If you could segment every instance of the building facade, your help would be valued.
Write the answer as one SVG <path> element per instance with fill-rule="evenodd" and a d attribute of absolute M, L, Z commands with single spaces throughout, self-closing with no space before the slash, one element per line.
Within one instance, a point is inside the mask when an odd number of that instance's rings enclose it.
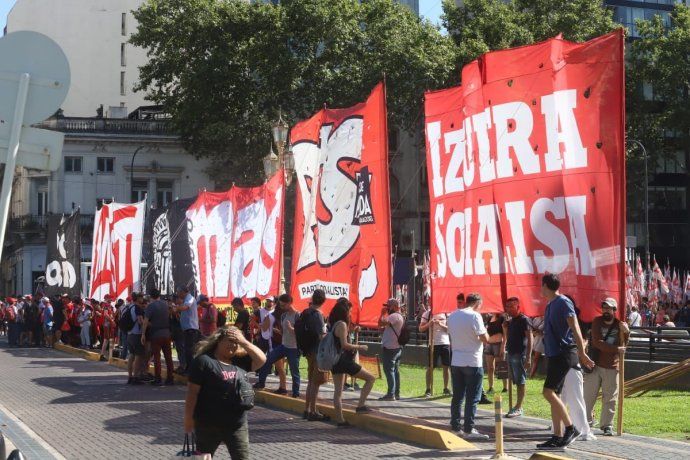
<path fill-rule="evenodd" d="M 126 43 L 137 26 L 131 10 L 137 9 L 145 0 L 64 0 L 56 1 L 34 0 L 17 0 L 7 18 L 7 33 L 26 29 L 39 32 L 53 39 L 65 52 L 71 68 L 71 87 L 62 108 L 64 113 L 74 116 L 88 117 L 95 116 L 102 106 L 104 116 L 112 118 L 125 118 L 130 111 L 147 104 L 144 93 L 132 91 L 139 77 L 138 67 L 146 63 L 146 51 Z"/>

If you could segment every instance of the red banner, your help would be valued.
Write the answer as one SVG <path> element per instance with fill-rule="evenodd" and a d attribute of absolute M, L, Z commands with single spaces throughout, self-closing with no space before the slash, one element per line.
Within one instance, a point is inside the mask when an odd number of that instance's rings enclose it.
<path fill-rule="evenodd" d="M 391 257 L 390 216 L 385 89 L 383 84 L 378 84 L 365 102 L 346 109 L 324 109 L 293 127 L 290 134 L 298 185 L 295 216 L 291 290 L 297 305 L 305 309 L 313 291 L 318 288 L 323 289 L 328 300 L 323 313 L 327 313 L 338 297 L 348 297 L 355 307 L 352 312 L 353 321 L 366 326 L 372 326 L 376 324 L 382 305 L 391 293 Z"/>
<path fill-rule="evenodd" d="M 427 94 L 425 104 L 432 254 L 433 311 L 452 311 L 457 293 L 480 292 L 484 298 L 484 312 L 502 312 L 506 297 L 517 296 L 529 316 L 542 314 L 545 303 L 539 294 L 543 273 L 560 273 L 562 292 L 573 296 L 588 321 L 599 312 L 602 297 L 613 296 L 624 306 L 625 176 L 624 131 L 624 39 L 622 30 L 579 44 L 557 38 L 534 45 L 489 53 L 463 68 L 462 86 Z"/>
<path fill-rule="evenodd" d="M 226 192 L 217 193 L 204 191 L 199 194 L 196 200 L 186 211 L 189 243 L 197 293 L 208 295 L 214 303 L 227 304 L 235 297 L 250 298 L 256 296 L 261 298 L 280 293 L 280 265 L 282 261 L 282 243 L 284 188 L 284 174 L 281 170 L 263 186 L 248 188 L 233 187 Z"/>
<path fill-rule="evenodd" d="M 102 301 L 107 294 L 114 298 L 125 299 L 133 291 L 141 291 L 141 258 L 144 222 L 146 208 L 144 200 L 138 203 L 128 204 L 114 203 L 104 204 L 100 209 L 96 211 L 93 236 L 90 297 Z"/>

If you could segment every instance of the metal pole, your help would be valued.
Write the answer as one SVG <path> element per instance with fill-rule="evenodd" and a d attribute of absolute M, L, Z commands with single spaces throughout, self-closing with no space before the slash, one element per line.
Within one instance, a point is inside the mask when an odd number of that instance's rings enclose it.
<path fill-rule="evenodd" d="M 143 144 L 137 148 L 132 156 L 130 168 L 130 196 L 134 189 L 133 189 L 134 163 L 136 156 L 139 152 L 140 150 L 144 148 Z"/>
<path fill-rule="evenodd" d="M 645 247 L 647 258 L 649 261 L 650 251 L 649 222 L 649 218 L 648 177 L 648 157 L 646 149 L 640 141 L 631 139 L 627 141 L 639 145 L 643 152 L 644 166 L 644 192 L 645 214 Z"/>
<path fill-rule="evenodd" d="M 619 351 L 619 385 L 618 396 L 617 433 L 618 436 L 622 436 L 623 430 L 623 414 L 624 408 L 625 386 L 625 375 L 624 377 L 625 369 L 625 351 Z"/>
<path fill-rule="evenodd" d="M 500 392 L 494 395 L 495 419 L 495 433 L 496 451 L 495 455 L 490 458 L 494 459 L 505 459 L 510 458 L 504 453 L 503 434 L 502 401 Z"/>
<path fill-rule="evenodd" d="M 0 256 L 1 258 L 3 249 L 8 216 L 11 202 L 11 197 L 15 166 L 19 148 L 20 138 L 29 86 L 31 76 L 27 72 L 20 75 L 14 115 L 12 124 L 2 185 L 2 189 L 0 193 Z"/>

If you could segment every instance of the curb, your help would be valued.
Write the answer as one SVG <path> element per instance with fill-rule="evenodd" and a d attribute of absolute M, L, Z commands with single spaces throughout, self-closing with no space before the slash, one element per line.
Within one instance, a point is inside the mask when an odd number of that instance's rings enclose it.
<path fill-rule="evenodd" d="M 343 407 L 344 418 L 351 424 L 356 427 L 435 449 L 447 451 L 467 451 L 478 450 L 477 447 L 449 431 L 412 422 L 414 418 L 406 418 L 394 416 L 376 411 L 368 414 L 356 414 L 354 410 Z M 293 398 L 260 390 L 255 392 L 256 401 L 272 407 L 299 414 L 304 412 L 304 400 L 300 398 Z M 76 348 L 62 344 L 55 344 L 54 349 L 92 361 L 100 361 L 100 353 Z M 335 413 L 333 406 L 317 403 L 319 411 L 333 418 Z M 123 369 L 127 369 L 127 361 L 117 358 L 112 358 L 107 364 Z M 187 377 L 174 374 L 175 383 L 187 384 Z M 153 364 L 148 368 L 153 372 Z M 162 362 L 162 369 L 166 368 Z M 560 457 L 547 457 L 551 458 L 562 458 Z"/>
<path fill-rule="evenodd" d="M 529 460 L 572 460 L 572 458 L 544 452 L 544 453 L 539 452 L 532 454 L 529 458 Z"/>

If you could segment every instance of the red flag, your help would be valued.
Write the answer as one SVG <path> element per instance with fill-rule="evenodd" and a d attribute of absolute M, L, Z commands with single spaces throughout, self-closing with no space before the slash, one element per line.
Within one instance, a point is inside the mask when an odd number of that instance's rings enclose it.
<path fill-rule="evenodd" d="M 385 92 L 384 84 L 377 84 L 366 102 L 344 109 L 324 109 L 293 127 L 290 135 L 297 179 L 297 192 L 291 289 L 292 295 L 300 309 L 306 307 L 313 291 L 318 288 L 323 289 L 328 300 L 323 311 L 326 315 L 338 297 L 348 297 L 355 307 L 352 312 L 353 321 L 366 326 L 376 326 L 382 305 L 391 296 L 391 256 L 390 215 Z"/>
<path fill-rule="evenodd" d="M 199 194 L 196 201 L 186 210 L 188 230 L 195 282 L 198 292 L 207 295 L 216 303 L 230 303 L 234 297 L 250 298 L 256 296 L 262 298 L 279 293 L 280 265 L 282 261 L 282 250 L 284 175 L 282 169 L 262 186 L 248 188 L 234 187 L 225 192 L 216 193 L 203 191 Z"/>
<path fill-rule="evenodd" d="M 427 94 L 425 102 L 431 226 L 434 311 L 453 311 L 457 292 L 480 292 L 484 298 L 484 311 L 502 312 L 505 298 L 519 296 L 528 316 L 541 315 L 545 303 L 540 294 L 541 278 L 545 272 L 560 273 L 562 292 L 574 295 L 586 321 L 598 314 L 602 298 L 615 297 L 621 305 L 624 300 L 625 187 L 623 30 L 580 44 L 556 38 L 534 45 L 488 53 L 462 69 L 462 86 Z"/>

